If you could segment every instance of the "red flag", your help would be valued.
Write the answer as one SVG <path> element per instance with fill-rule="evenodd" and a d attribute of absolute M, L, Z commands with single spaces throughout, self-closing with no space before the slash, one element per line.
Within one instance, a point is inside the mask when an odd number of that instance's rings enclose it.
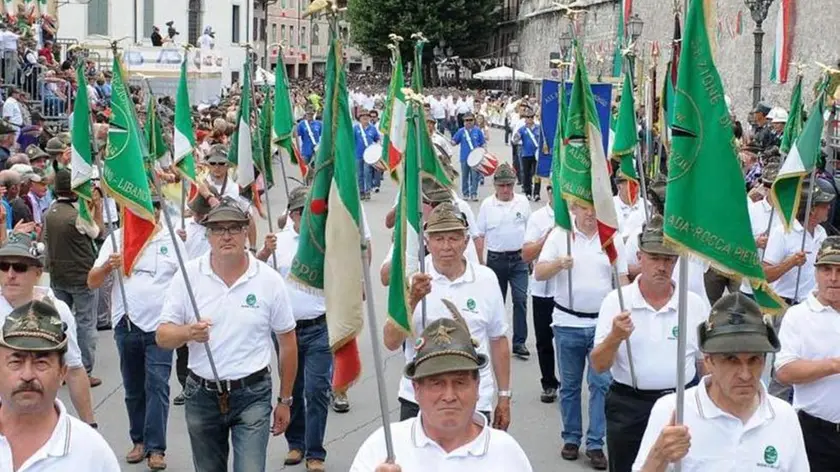
<path fill-rule="evenodd" d="M 122 244 L 123 272 L 126 277 L 130 276 L 134 266 L 142 252 L 150 240 L 155 231 L 156 227 L 155 222 L 149 220 L 138 216 L 124 205 L 121 211 L 122 231 Z"/>

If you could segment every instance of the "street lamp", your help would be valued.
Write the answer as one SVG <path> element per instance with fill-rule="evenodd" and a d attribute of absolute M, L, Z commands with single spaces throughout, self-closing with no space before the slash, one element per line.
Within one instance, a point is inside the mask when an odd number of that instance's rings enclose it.
<path fill-rule="evenodd" d="M 633 14 L 628 21 L 628 31 L 632 42 L 637 41 L 642 34 L 644 26 L 644 22 L 637 14 Z"/>
<path fill-rule="evenodd" d="M 572 36 L 568 32 L 564 32 L 559 39 L 559 46 L 561 54 L 561 62 L 560 69 L 562 81 L 564 82 L 567 80 L 565 71 L 567 66 L 566 64 L 571 61 L 567 61 L 569 52 L 572 46 L 573 40 Z"/>
<path fill-rule="evenodd" d="M 512 78 L 511 89 L 513 93 L 515 85 L 516 65 L 516 58 L 519 52 L 519 43 L 517 39 L 512 39 L 509 44 L 508 49 L 511 59 Z"/>
<path fill-rule="evenodd" d="M 760 102 L 761 96 L 762 53 L 764 32 L 762 28 L 763 21 L 766 19 L 770 5 L 773 3 L 773 0 L 745 0 L 745 4 L 749 9 L 756 26 L 754 32 L 754 62 L 753 93 L 753 108 Z"/>

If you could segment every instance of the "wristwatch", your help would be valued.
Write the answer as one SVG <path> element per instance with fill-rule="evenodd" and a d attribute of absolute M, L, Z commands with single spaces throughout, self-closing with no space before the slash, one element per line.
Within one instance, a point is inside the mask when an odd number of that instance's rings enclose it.
<path fill-rule="evenodd" d="M 286 398 L 280 397 L 277 398 L 278 404 L 284 405 L 290 407 L 292 406 L 293 402 L 293 396 L 292 398 L 291 396 Z"/>
<path fill-rule="evenodd" d="M 510 390 L 502 390 L 498 392 L 498 397 L 503 398 L 511 398 L 512 396 L 512 391 Z"/>

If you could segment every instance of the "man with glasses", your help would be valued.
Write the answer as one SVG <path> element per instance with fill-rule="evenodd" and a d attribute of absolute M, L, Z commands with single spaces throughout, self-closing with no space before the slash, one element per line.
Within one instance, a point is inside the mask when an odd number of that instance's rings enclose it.
<path fill-rule="evenodd" d="M 214 145 L 207 156 L 206 161 L 210 168 L 210 172 L 206 178 L 206 184 L 218 195 L 222 197 L 228 197 L 239 204 L 245 213 L 249 215 L 248 236 L 249 247 L 252 252 L 256 252 L 256 244 L 257 232 L 256 225 L 250 211 L 251 204 L 247 200 L 240 196 L 240 190 L 238 185 L 235 180 L 231 177 L 229 170 L 228 150 L 226 146 L 222 145 Z M 216 204 L 211 198 L 211 205 Z"/>
<path fill-rule="evenodd" d="M 463 127 L 458 130 L 454 135 L 452 139 L 452 144 L 460 146 L 460 153 L 462 192 L 462 196 L 465 200 L 478 201 L 477 190 L 479 179 L 480 177 L 478 171 L 472 169 L 468 163 L 468 157 L 471 152 L 477 148 L 484 146 L 486 141 L 483 132 L 475 126 L 475 121 L 473 113 L 466 113 L 463 117 Z"/>
<path fill-rule="evenodd" d="M 94 428 L 98 427 L 95 421 L 91 401 L 90 385 L 82 360 L 81 352 L 77 341 L 76 322 L 68 306 L 56 298 L 49 288 L 36 286 L 43 272 L 44 257 L 35 248 L 34 242 L 29 234 L 13 233 L 6 244 L 0 250 L 0 289 L 2 293 L 0 300 L 0 326 L 13 310 L 36 300 L 44 301 L 53 304 L 62 322 L 67 325 L 67 350 L 64 354 L 64 362 L 68 369 L 65 378 L 71 401 L 79 418 Z"/>
<path fill-rule="evenodd" d="M 476 246 L 480 259 L 483 260 L 484 249 L 487 249 L 486 264 L 496 275 L 503 299 L 505 299 L 510 285 L 513 301 L 513 354 L 526 361 L 531 355 L 525 344 L 527 339 L 527 300 L 529 269 L 522 255 L 527 222 L 531 214 L 529 201 L 522 195 L 514 192 L 516 177 L 514 169 L 506 162 L 497 168 L 494 177 L 495 194 L 488 197 L 482 202 L 477 219 L 477 231 L 479 236 L 476 240 Z"/>
<path fill-rule="evenodd" d="M 123 292 L 119 284 L 113 284 L 111 294 L 112 318 L 111 322 L 120 359 L 120 367 L 125 393 L 125 400 L 129 421 L 129 435 L 133 445 L 125 460 L 132 465 L 146 459 L 150 470 L 165 470 L 166 435 L 169 407 L 169 382 L 172 360 L 172 350 L 158 346 L 155 341 L 155 331 L 159 323 L 163 304 L 161 295 L 172 282 L 179 268 L 175 251 L 187 254 L 181 240 L 175 238 L 178 248 L 173 247 L 173 238 L 167 229 L 158 228 L 141 252 L 132 267 L 125 268 L 129 274 L 122 282 Z M 100 249 L 96 262 L 88 277 L 88 287 L 98 289 L 113 271 L 125 269 L 120 251 L 124 229 L 119 227 Z M 155 194 L 152 199 L 157 222 L 161 209 L 161 198 Z M 111 244 L 115 238 L 117 246 Z"/>
<path fill-rule="evenodd" d="M 231 441 L 234 449 L 233 471 L 261 472 L 265 470 L 269 433 L 280 436 L 289 425 L 293 386 L 297 371 L 297 347 L 294 318 L 284 281 L 281 275 L 246 251 L 248 216 L 235 201 L 224 197 L 221 203 L 210 211 L 204 221 L 211 247 L 210 253 L 186 264 L 184 275 L 173 279 L 167 292 L 156 340 L 163 349 L 175 349 L 185 344 L 189 347 L 189 373 L 184 392 L 185 410 L 195 469 L 207 472 L 227 471 Z M 272 334 L 278 339 L 280 395 L 272 416 L 272 384 L 269 366 L 274 348 L 270 340 Z M 200 304 L 200 321 L 195 315 L 183 277 L 189 277 L 195 298 Z M 209 347 L 210 359 L 203 343 Z"/>

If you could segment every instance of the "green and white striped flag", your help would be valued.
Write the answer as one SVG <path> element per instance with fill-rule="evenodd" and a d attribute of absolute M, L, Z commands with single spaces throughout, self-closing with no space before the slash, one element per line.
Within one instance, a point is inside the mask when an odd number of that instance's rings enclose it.
<path fill-rule="evenodd" d="M 82 221 L 90 226 L 94 224 L 92 208 L 92 179 L 94 168 L 93 156 L 91 146 L 91 131 L 90 114 L 87 90 L 87 84 L 81 63 L 76 71 L 79 88 L 74 107 L 71 150 L 71 187 L 73 191 L 79 198 L 79 216 Z"/>
<path fill-rule="evenodd" d="M 186 56 L 181 65 L 181 73 L 176 96 L 174 131 L 174 150 L 173 159 L 175 164 L 181 172 L 184 177 L 193 182 L 196 180 L 196 175 L 194 154 L 195 146 L 195 133 L 193 127 L 190 105 L 188 85 L 187 80 L 187 61 Z"/>

